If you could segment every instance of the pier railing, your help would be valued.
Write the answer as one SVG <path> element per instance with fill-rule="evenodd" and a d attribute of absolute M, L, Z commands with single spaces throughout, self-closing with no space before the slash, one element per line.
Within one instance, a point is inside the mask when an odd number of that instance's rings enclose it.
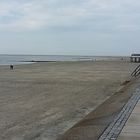
<path fill-rule="evenodd" d="M 131 76 L 136 77 L 140 74 L 140 65 L 138 66 L 137 66 L 135 70 L 132 72 Z"/>

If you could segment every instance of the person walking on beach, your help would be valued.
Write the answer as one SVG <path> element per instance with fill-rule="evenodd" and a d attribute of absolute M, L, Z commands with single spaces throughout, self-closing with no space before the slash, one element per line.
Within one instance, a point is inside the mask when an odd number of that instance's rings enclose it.
<path fill-rule="evenodd" d="M 14 68 L 14 66 L 12 65 L 10 65 L 10 70 L 13 70 Z"/>

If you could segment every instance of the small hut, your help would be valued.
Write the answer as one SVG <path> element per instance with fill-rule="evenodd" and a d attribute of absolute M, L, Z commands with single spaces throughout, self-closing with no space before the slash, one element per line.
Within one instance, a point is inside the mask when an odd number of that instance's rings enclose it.
<path fill-rule="evenodd" d="M 140 63 L 140 54 L 132 54 L 130 58 L 130 61 L 136 63 Z"/>

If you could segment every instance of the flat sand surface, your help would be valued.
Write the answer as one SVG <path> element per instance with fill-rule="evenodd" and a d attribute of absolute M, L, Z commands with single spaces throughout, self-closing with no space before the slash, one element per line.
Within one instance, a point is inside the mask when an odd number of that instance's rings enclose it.
<path fill-rule="evenodd" d="M 15 66 L 15 70 L 9 70 L 9 66 L 0 66 L 0 140 L 54 140 L 60 136 L 80 120 L 85 117 L 88 113 L 92 111 L 117 91 L 123 85 L 121 85 L 124 81 L 129 79 L 132 71 L 138 64 L 130 63 L 125 61 L 117 61 L 113 61 L 81 62 L 60 62 L 42 63 L 38 63 L 27 65 L 23 65 Z"/>

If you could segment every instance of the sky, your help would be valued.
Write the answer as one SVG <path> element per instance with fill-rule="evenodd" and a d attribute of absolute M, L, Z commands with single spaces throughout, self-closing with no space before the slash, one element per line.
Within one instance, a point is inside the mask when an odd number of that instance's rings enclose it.
<path fill-rule="evenodd" d="M 0 54 L 28 54 L 51 55 L 117 55 L 129 55 L 132 53 L 140 53 L 140 0 L 0 0 Z"/>

